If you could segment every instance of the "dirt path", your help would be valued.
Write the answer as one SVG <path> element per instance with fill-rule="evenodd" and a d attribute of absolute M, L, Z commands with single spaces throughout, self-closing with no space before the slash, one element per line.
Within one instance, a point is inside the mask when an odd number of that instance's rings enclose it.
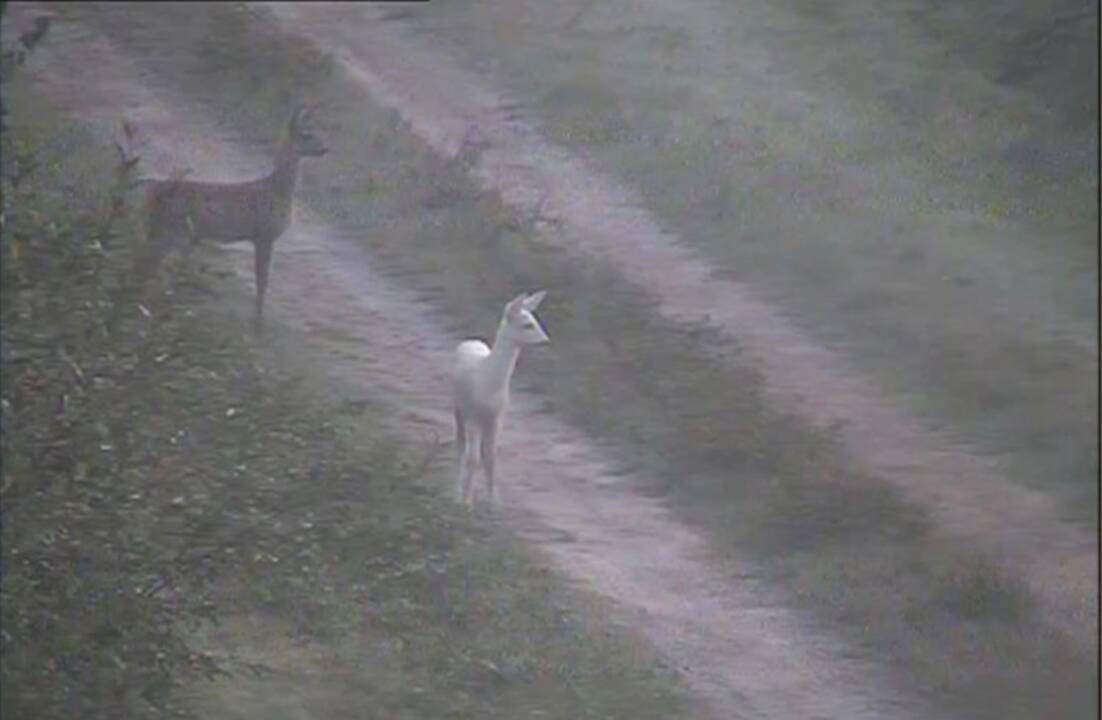
<path fill-rule="evenodd" d="M 908 498 L 932 510 L 950 536 L 1010 565 L 1028 581 L 1049 623 L 1077 640 L 1091 643 L 1097 623 L 1097 539 L 1061 521 L 1060 512 L 1051 495 L 1010 485 L 996 462 L 938 436 L 899 407 L 884 400 L 867 380 L 856 375 L 832 352 L 812 342 L 777 309 L 759 300 L 743 284 L 713 279 L 710 267 L 658 225 L 627 189 L 587 167 L 585 162 L 544 140 L 536 129 L 513 117 L 510 100 L 490 88 L 474 73 L 466 71 L 400 23 L 379 21 L 384 11 L 366 6 L 335 8 L 325 3 L 302 5 L 257 3 L 337 57 L 373 98 L 399 111 L 418 135 L 444 155 L 455 155 L 465 139 L 477 138 L 486 147 L 472 173 L 484 187 L 500 192 L 505 202 L 529 213 L 542 203 L 542 215 L 560 221 L 562 230 L 542 233 L 542 241 L 608 258 L 660 300 L 660 311 L 667 317 L 686 322 L 709 321 L 734 337 L 754 358 L 776 403 L 824 427 L 840 426 L 850 453 L 863 467 L 901 489 Z M 1079 337 L 1083 352 L 1095 352 Z"/>
<path fill-rule="evenodd" d="M 584 438 L 535 409 L 532 399 L 518 394 L 505 435 L 502 461 L 507 515 L 552 558 L 564 574 L 614 599 L 625 623 L 651 639 L 685 673 L 691 686 L 716 707 L 716 717 L 933 718 L 919 700 L 904 696 L 878 666 L 813 629 L 755 580 L 755 568 L 746 564 L 737 582 L 717 575 L 702 559 L 706 547 L 700 537 L 671 519 L 663 508 L 633 492 L 640 479 L 620 474 Z M 283 324 L 306 328 L 314 342 L 306 351 L 335 382 L 386 389 L 400 397 L 408 412 L 394 421 L 408 433 L 430 427 L 446 437 L 450 433 L 445 376 L 455 341 L 434 322 L 431 312 L 420 300 L 374 272 L 364 251 L 336 227 L 300 207 L 299 218 L 276 252 L 269 306 L 273 333 Z M 189 166 L 195 177 L 237 178 L 265 167 L 267 160 L 248 153 L 225 138 L 211 122 L 188 110 L 188 103 L 158 91 L 102 37 L 76 24 L 56 28 L 55 42 L 41 52 L 29 69 L 62 108 L 105 134 L 112 134 L 122 115 L 136 122 L 149 141 L 143 160 L 158 174 Z M 243 247 L 226 250 L 241 281 L 251 288 L 251 249 Z M 11 14 L 30 11 L 21 4 Z"/>

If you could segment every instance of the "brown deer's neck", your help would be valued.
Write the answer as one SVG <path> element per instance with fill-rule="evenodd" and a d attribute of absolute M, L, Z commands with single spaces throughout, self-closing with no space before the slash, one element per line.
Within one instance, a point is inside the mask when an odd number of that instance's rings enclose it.
<path fill-rule="evenodd" d="M 300 156 L 291 148 L 289 143 L 285 142 L 279 150 L 276 159 L 275 167 L 270 178 L 278 193 L 287 198 L 292 196 L 297 182 Z"/>

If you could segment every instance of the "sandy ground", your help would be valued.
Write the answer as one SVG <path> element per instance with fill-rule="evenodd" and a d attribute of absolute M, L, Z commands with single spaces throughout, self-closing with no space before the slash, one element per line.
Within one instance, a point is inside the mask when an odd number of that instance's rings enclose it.
<path fill-rule="evenodd" d="M 933 432 L 880 394 L 838 356 L 808 338 L 776 308 L 739 283 L 714 278 L 710 267 L 660 226 L 631 192 L 543 138 L 536 128 L 513 116 L 509 98 L 398 23 L 376 23 L 383 10 L 366 6 L 342 9 L 358 18 L 352 25 L 323 3 L 306 6 L 256 3 L 337 56 L 373 99 L 395 108 L 432 147 L 450 157 L 466 138 L 476 137 L 485 147 L 471 174 L 485 187 L 500 191 L 505 202 L 558 221 L 540 237 L 543 242 L 607 258 L 660 299 L 659 312 L 680 322 L 708 321 L 733 337 L 753 356 L 777 405 L 824 426 L 840 427 L 850 453 L 863 466 L 933 512 L 947 536 L 984 550 L 1028 580 L 1051 624 L 1087 644 L 1097 642 L 1097 539 L 1062 522 L 1050 496 L 1007 484 L 998 463 Z M 784 607 L 745 561 L 736 581 L 719 575 L 705 560 L 705 542 L 656 503 L 633 492 L 647 480 L 620 472 L 585 438 L 538 410 L 532 399 L 517 395 L 502 439 L 503 495 L 509 521 L 553 560 L 562 573 L 614 599 L 624 623 L 650 638 L 725 717 L 736 707 L 740 717 L 933 717 L 921 700 L 894 686 L 882 671 Z M 370 383 L 400 398 L 408 411 L 394 422 L 400 432 L 451 434 L 445 374 L 454 344 L 426 303 L 372 269 L 371 258 L 332 220 L 300 207 L 296 224 L 278 245 L 268 304 L 275 333 L 281 324 L 307 329 L 315 342 L 303 351 L 336 383 L 351 389 Z M 134 65 L 91 31 L 71 26 L 57 29 L 68 41 L 49 44 L 29 66 L 66 110 L 111 134 L 123 114 L 137 123 L 150 142 L 144 158 L 159 174 L 190 166 L 194 177 L 224 180 L 266 170 L 269 159 L 248 154 L 182 101 L 157 88 Z M 251 289 L 251 250 L 243 246 L 226 251 L 240 280 Z M 21 3 L 8 11 L 15 18 L 34 11 Z"/>
<path fill-rule="evenodd" d="M 623 623 L 651 640 L 686 676 L 691 686 L 716 709 L 716 717 L 932 718 L 923 701 L 898 689 L 879 667 L 782 606 L 775 594 L 755 580 L 755 567 L 745 562 L 735 581 L 708 566 L 704 541 L 690 529 L 674 521 L 659 504 L 634 492 L 647 481 L 618 471 L 582 436 L 537 410 L 533 399 L 517 394 L 510 412 L 502 447 L 503 497 L 508 521 L 548 555 L 563 574 L 613 599 Z M 274 333 L 281 324 L 307 329 L 314 342 L 303 350 L 333 381 L 354 389 L 368 383 L 401 399 L 408 412 L 394 421 L 405 432 L 435 431 L 446 438 L 451 432 L 445 376 L 456 339 L 443 332 L 425 303 L 372 270 L 370 258 L 339 227 L 301 207 L 294 226 L 278 245 L 268 305 Z M 157 175 L 191 167 L 193 178 L 233 179 L 266 169 L 268 159 L 251 155 L 225 138 L 209 120 L 188 109 L 188 103 L 157 89 L 104 39 L 84 27 L 58 27 L 60 41 L 41 51 L 31 69 L 61 108 L 110 136 L 124 115 L 138 125 L 148 143 L 143 159 Z M 224 251 L 244 286 L 252 287 L 251 249 L 241 246 Z M 298 703 L 294 717 L 312 717 L 311 710 Z M 11 15 L 32 11 L 30 6 L 16 6 Z"/>

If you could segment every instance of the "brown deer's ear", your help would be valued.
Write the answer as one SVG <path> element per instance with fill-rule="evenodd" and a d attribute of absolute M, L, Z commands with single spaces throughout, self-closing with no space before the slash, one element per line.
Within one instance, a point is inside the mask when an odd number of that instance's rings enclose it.
<path fill-rule="evenodd" d="M 300 103 L 301 104 L 296 105 L 291 115 L 288 126 L 292 130 L 298 129 L 303 124 L 307 110 L 305 105 Z"/>

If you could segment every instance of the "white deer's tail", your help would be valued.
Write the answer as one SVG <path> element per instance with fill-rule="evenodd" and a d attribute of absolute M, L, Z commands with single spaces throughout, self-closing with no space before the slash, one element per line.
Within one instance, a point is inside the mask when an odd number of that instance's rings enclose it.
<path fill-rule="evenodd" d="M 456 348 L 455 360 L 457 368 L 465 368 L 476 364 L 490 355 L 490 349 L 482 340 L 472 340 L 462 341 Z"/>

